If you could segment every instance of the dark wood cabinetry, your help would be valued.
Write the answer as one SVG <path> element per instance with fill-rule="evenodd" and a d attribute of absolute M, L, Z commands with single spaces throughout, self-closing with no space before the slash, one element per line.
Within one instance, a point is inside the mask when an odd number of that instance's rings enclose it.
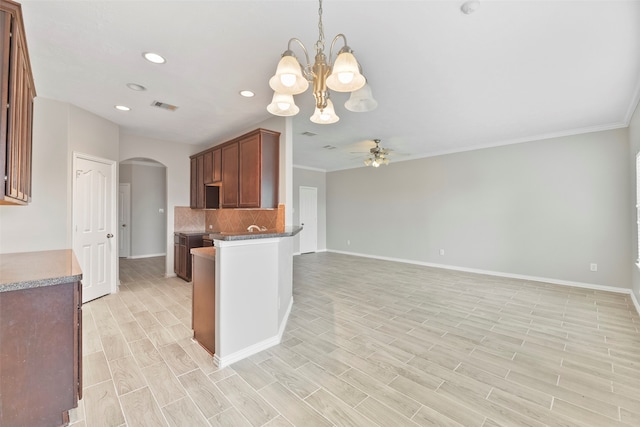
<path fill-rule="evenodd" d="M 32 130 L 33 114 L 33 100 L 36 96 L 28 53 L 20 5 L 9 0 L 0 0 L 0 84 L 2 89 L 0 93 L 0 170 L 4 175 L 4 183 L 0 187 L 0 204 L 27 204 L 31 199 Z"/>
<path fill-rule="evenodd" d="M 276 208 L 278 203 L 279 149 L 279 133 L 263 129 L 258 129 L 191 157 L 191 208 Z M 209 200 L 220 201 L 220 206 L 211 204 Z M 220 188 L 220 194 L 216 191 Z"/>
<path fill-rule="evenodd" d="M 194 332 L 194 339 L 213 356 L 215 352 L 215 261 L 215 248 L 208 248 L 205 250 L 198 250 L 199 253 L 193 255 L 193 284 L 192 307 L 192 328 Z"/>
<path fill-rule="evenodd" d="M 174 235 L 174 271 L 177 276 L 187 281 L 191 281 L 192 277 L 192 261 L 190 253 L 191 249 L 201 247 L 203 246 L 203 237 L 207 234 L 201 233 L 184 233 L 176 232 Z"/>
<path fill-rule="evenodd" d="M 80 281 L 4 292 L 0 292 L 0 408 L 0 425 L 4 427 L 32 426 L 57 427 L 69 423 L 68 411 L 76 406 L 82 390 L 82 331 L 81 318 L 82 286 Z"/>
<path fill-rule="evenodd" d="M 206 185 L 222 181 L 221 150 L 219 147 L 218 149 L 213 149 L 205 152 L 203 156 L 204 162 L 204 184 Z"/>
<path fill-rule="evenodd" d="M 239 140 L 239 199 L 238 208 L 277 208 L 278 198 L 279 154 L 279 134 L 271 131 L 260 129 Z"/>
<path fill-rule="evenodd" d="M 191 209 L 203 209 L 205 206 L 205 196 L 204 173 L 204 155 L 198 155 L 198 156 L 191 158 L 191 172 L 190 205 Z"/>
<path fill-rule="evenodd" d="M 238 153 L 238 145 L 237 141 L 225 145 L 221 148 L 222 156 L 222 194 L 221 207 L 226 208 L 231 208 L 238 207 L 239 162 Z"/>

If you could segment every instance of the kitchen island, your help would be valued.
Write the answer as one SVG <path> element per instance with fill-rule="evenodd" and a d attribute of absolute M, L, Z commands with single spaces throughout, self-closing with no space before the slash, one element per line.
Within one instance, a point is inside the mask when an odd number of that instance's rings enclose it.
<path fill-rule="evenodd" d="M 222 367 L 278 344 L 281 340 L 292 305 L 293 257 L 293 237 L 301 231 L 302 227 L 294 226 L 279 230 L 233 233 L 213 233 L 209 236 L 214 240 L 214 247 L 195 248 L 190 251 L 193 256 L 193 276 L 194 298 L 193 304 L 194 338 L 213 355 L 215 363 Z"/>
<path fill-rule="evenodd" d="M 4 254 L 0 255 L 0 423 L 2 427 L 47 426 L 56 427 L 69 422 L 68 410 L 76 407 L 82 391 L 81 297 L 82 287 L 82 271 L 72 250 L 52 250 L 48 251 Z"/>

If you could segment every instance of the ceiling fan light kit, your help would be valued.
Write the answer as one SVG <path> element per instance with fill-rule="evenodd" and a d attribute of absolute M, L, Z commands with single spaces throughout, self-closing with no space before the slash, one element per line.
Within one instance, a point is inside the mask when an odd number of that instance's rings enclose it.
<path fill-rule="evenodd" d="M 387 156 L 390 150 L 383 148 L 379 147 L 380 141 L 379 139 L 374 139 L 376 146 L 370 149 L 370 157 L 366 158 L 364 161 L 365 166 L 371 166 L 376 168 L 382 165 L 389 165 L 389 159 Z"/>
<path fill-rule="evenodd" d="M 331 103 L 329 89 L 339 92 L 352 92 L 350 99 L 345 103 L 345 107 L 351 111 L 360 112 L 370 111 L 377 107 L 377 102 L 373 99 L 371 90 L 361 72 L 361 68 L 343 34 L 336 35 L 331 43 L 328 62 L 324 51 L 325 43 L 322 19 L 322 0 L 319 0 L 319 37 L 315 44 L 316 55 L 313 65 L 311 65 L 308 52 L 303 43 L 297 37 L 289 40 L 287 49 L 282 55 L 277 67 L 275 75 L 269 80 L 269 85 L 274 91 L 273 102 L 266 108 L 271 114 L 282 116 L 295 116 L 299 111 L 293 100 L 293 96 L 305 92 L 311 83 L 316 103 L 315 112 L 310 118 L 312 122 L 322 124 L 336 123 L 339 119 Z M 291 49 L 293 43 L 297 43 L 304 52 L 306 63 L 302 66 Z M 335 62 L 331 64 L 334 45 L 339 39 L 343 40 L 344 45 L 338 53 Z M 276 101 L 286 95 L 291 96 L 289 105 L 285 108 Z M 363 88 L 367 88 L 363 92 L 358 93 Z M 354 99 L 355 92 L 359 94 Z"/>

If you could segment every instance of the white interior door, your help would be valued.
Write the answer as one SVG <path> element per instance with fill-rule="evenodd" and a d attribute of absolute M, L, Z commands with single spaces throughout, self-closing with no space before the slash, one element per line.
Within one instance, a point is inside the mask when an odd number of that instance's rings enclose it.
<path fill-rule="evenodd" d="M 129 258 L 130 254 L 130 242 L 131 230 L 130 226 L 131 212 L 131 205 L 130 194 L 131 192 L 130 183 L 119 183 L 118 204 L 118 244 L 119 242 L 118 253 L 119 257 Z"/>
<path fill-rule="evenodd" d="M 73 166 L 74 177 L 73 182 L 73 249 L 83 271 L 83 302 L 89 301 L 112 292 L 116 290 L 116 276 L 115 272 L 117 248 L 114 235 L 116 223 L 115 202 L 115 162 L 74 153 Z"/>
<path fill-rule="evenodd" d="M 301 186 L 299 189 L 299 212 L 300 222 L 304 229 L 300 233 L 300 252 L 304 253 L 317 252 L 317 231 L 318 227 L 317 220 L 317 188 L 313 187 L 305 187 Z"/>

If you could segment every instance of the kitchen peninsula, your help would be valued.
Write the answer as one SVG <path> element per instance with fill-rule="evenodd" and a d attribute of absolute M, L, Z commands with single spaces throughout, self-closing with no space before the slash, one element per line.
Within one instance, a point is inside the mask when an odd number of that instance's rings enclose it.
<path fill-rule="evenodd" d="M 293 249 L 292 237 L 301 231 L 303 227 L 295 226 L 273 231 L 228 233 L 214 233 L 210 235 L 214 242 L 214 247 L 195 248 L 190 251 L 193 256 L 193 320 L 194 338 L 213 355 L 215 363 L 221 368 L 279 343 L 283 334 L 293 302 L 292 295 L 293 267 L 292 263 Z"/>
<path fill-rule="evenodd" d="M 82 271 L 72 250 L 52 250 L 47 251 L 1 254 L 0 262 L 0 426 L 6 427 L 66 425 L 69 418 L 68 411 L 76 406 L 82 391 L 82 344 L 81 339 Z"/>

